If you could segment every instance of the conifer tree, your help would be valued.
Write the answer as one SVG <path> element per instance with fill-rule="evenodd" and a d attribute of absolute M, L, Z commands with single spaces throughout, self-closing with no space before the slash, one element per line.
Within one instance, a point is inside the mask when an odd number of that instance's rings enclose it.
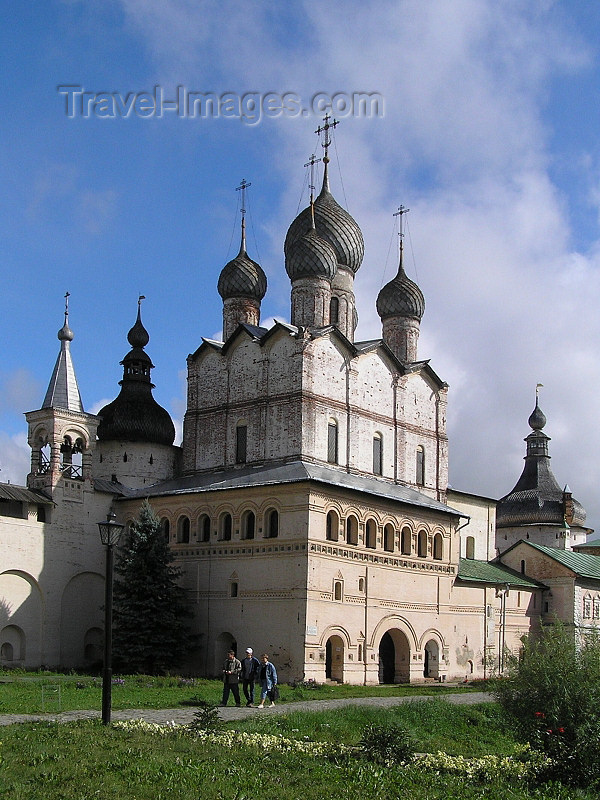
<path fill-rule="evenodd" d="M 115 667 L 123 672 L 159 674 L 179 665 L 196 642 L 190 632 L 185 620 L 192 615 L 186 604 L 185 591 L 177 582 L 181 572 L 171 564 L 174 558 L 151 504 L 146 500 L 119 549 L 115 567 L 114 596 L 114 623 L 113 646 Z"/>

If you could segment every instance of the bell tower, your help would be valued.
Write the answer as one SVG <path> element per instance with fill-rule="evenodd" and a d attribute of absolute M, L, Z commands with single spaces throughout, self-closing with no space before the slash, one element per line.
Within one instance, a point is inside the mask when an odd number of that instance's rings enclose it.
<path fill-rule="evenodd" d="M 74 337 L 68 323 L 69 292 L 65 296 L 64 324 L 58 332 L 60 349 L 41 409 L 25 413 L 28 426 L 28 442 L 31 449 L 31 469 L 26 481 L 29 488 L 42 490 L 56 500 L 56 492 L 62 492 L 67 497 L 82 499 L 84 488 L 91 489 L 91 475 L 92 456 L 99 418 L 84 411 L 70 351 L 70 344 Z"/>

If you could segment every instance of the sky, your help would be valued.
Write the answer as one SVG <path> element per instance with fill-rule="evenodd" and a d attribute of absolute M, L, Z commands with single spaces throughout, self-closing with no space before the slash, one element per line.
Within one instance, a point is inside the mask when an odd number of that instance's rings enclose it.
<path fill-rule="evenodd" d="M 0 186 L 0 257 L 3 342 L 0 369 L 0 480 L 23 485 L 29 464 L 24 412 L 40 408 L 59 349 L 65 293 L 69 291 L 69 323 L 75 335 L 71 350 L 85 410 L 94 413 L 118 394 L 127 333 L 135 321 L 138 295 L 143 294 L 142 319 L 149 333 L 156 399 L 175 419 L 179 442 L 185 405 L 186 356 L 222 329 L 222 305 L 216 287 L 220 270 L 239 249 L 240 181 L 247 180 L 248 254 L 263 265 L 270 286 L 262 305 L 262 321 L 290 319 L 290 285 L 284 269 L 283 244 L 287 228 L 307 200 L 307 160 L 323 153 L 316 133 L 328 98 L 336 121 L 330 168 L 332 194 L 357 220 L 365 237 L 365 257 L 355 283 L 359 321 L 356 340 L 379 338 L 382 325 L 375 308 L 377 293 L 397 269 L 397 208 L 404 204 L 405 268 L 426 295 L 418 352 L 449 385 L 450 483 L 459 490 L 498 498 L 510 491 L 519 477 L 538 382 L 555 477 L 587 508 L 589 525 L 600 530 L 599 463 L 600 319 L 600 5 L 586 0 L 392 0 L 271 3 L 261 0 L 37 0 L 3 5 L 0 10 Z M 212 108 L 198 101 L 204 95 L 215 99 Z M 378 101 L 360 106 L 359 94 Z"/>

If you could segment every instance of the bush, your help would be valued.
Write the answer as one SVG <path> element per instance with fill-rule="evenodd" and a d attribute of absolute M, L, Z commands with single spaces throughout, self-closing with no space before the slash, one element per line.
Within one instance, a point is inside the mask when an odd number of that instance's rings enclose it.
<path fill-rule="evenodd" d="M 223 729 L 223 723 L 219 716 L 218 710 L 217 706 L 206 701 L 198 700 L 199 710 L 194 713 L 194 719 L 189 726 L 190 730 L 194 731 L 217 732 Z"/>
<path fill-rule="evenodd" d="M 507 676 L 494 682 L 493 691 L 498 701 L 514 722 L 517 734 L 534 748 L 550 757 L 553 763 L 544 774 L 545 779 L 555 779 L 574 786 L 600 786 L 600 639 L 595 632 L 579 640 L 574 631 L 558 623 L 523 638 L 523 647 L 519 655 L 509 657 Z"/>
<path fill-rule="evenodd" d="M 404 763 L 412 760 L 415 752 L 415 743 L 411 734 L 403 727 L 392 724 L 370 724 L 364 728 L 359 746 L 366 760 L 385 765 Z"/>

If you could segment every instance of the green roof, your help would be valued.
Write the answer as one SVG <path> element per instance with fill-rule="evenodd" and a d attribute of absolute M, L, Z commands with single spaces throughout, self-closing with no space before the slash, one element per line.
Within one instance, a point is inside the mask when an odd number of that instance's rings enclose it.
<path fill-rule="evenodd" d="M 458 579 L 471 582 L 476 582 L 497 585 L 509 584 L 511 586 L 520 586 L 530 588 L 540 588 L 543 584 L 538 582 L 512 570 L 502 565 L 480 560 L 461 558 L 459 564 Z"/>
<path fill-rule="evenodd" d="M 528 545 L 541 552 L 574 572 L 580 577 L 588 578 L 596 580 L 600 580 L 600 556 L 566 550 L 562 550 L 537 544 L 529 541 Z"/>

